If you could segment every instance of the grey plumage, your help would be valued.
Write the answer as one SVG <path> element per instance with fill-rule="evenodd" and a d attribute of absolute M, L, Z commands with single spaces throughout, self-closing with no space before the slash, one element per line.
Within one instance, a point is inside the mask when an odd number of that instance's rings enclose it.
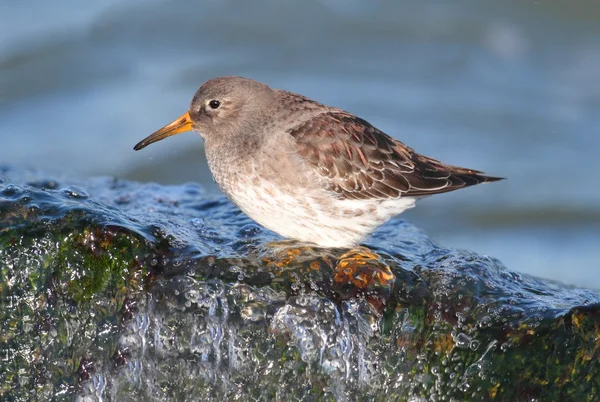
<path fill-rule="evenodd" d="M 225 194 L 252 218 L 266 227 L 284 236 L 325 246 L 352 246 L 391 217 L 413 206 L 415 198 L 450 191 L 480 183 L 496 181 L 502 178 L 488 176 L 479 171 L 448 165 L 419 154 L 407 146 L 382 132 L 363 119 L 342 110 L 324 105 L 300 95 L 271 88 L 254 80 L 238 77 L 220 77 L 206 82 L 195 94 L 188 113 L 136 145 L 135 149 L 140 149 L 153 142 L 192 128 L 204 138 L 208 163 L 216 182 Z"/>

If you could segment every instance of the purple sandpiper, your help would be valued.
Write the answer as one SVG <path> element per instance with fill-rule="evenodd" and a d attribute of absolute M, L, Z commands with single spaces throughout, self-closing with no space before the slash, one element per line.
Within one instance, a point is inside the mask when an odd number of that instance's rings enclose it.
<path fill-rule="evenodd" d="M 248 216 L 263 226 L 285 237 L 326 247 L 352 247 L 392 217 L 415 205 L 416 200 L 429 195 L 451 191 L 481 183 L 496 181 L 502 178 L 488 176 L 479 171 L 445 164 L 422 155 L 376 128 L 368 122 L 346 111 L 319 103 L 301 95 L 272 88 L 255 80 L 239 77 L 220 77 L 208 81 L 201 86 L 193 98 L 189 109 L 185 114 L 141 141 L 133 149 L 139 150 L 152 143 L 182 132 L 196 130 L 205 141 L 205 151 L 210 169 L 219 188 Z"/>

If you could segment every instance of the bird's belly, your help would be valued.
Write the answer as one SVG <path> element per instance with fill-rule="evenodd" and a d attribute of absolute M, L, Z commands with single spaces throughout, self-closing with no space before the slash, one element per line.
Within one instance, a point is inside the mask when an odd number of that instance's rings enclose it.
<path fill-rule="evenodd" d="M 357 244 L 369 234 L 391 217 L 414 205 L 414 199 L 395 200 L 391 203 L 379 200 L 375 201 L 340 200 L 315 190 L 301 188 L 274 186 L 271 182 L 253 180 L 245 185 L 227 189 L 226 192 L 234 203 L 251 218 L 266 228 L 285 237 L 326 247 L 351 247 Z"/>
<path fill-rule="evenodd" d="M 230 155 L 207 152 L 207 157 L 214 179 L 221 189 L 241 210 L 258 223 L 281 236 L 326 247 L 351 247 L 356 245 L 368 235 L 393 216 L 415 205 L 415 198 L 363 200 L 354 200 L 340 199 L 327 190 L 317 174 L 304 168 L 301 164 L 294 164 L 293 159 L 284 157 L 290 152 L 283 152 L 261 156 L 258 152 L 233 159 Z"/>

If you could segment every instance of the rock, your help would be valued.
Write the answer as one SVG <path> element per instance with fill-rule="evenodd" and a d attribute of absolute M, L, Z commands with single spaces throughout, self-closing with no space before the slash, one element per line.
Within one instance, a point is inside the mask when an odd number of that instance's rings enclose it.
<path fill-rule="evenodd" d="M 438 246 L 412 225 L 396 219 L 379 230 L 364 247 L 353 251 L 320 249 L 283 240 L 254 224 L 224 198 L 205 194 L 198 185 L 162 186 L 101 178 L 84 182 L 66 179 L 52 180 L 34 172 L 23 172 L 0 168 L 0 400 L 60 399 L 103 400 L 287 400 L 295 398 L 309 400 L 598 400 L 600 385 L 600 298 L 592 291 L 571 288 L 512 272 L 493 258 Z"/>

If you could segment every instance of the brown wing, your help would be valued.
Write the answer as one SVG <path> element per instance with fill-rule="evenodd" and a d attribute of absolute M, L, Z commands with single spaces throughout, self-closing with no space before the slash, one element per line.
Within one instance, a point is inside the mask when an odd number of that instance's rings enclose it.
<path fill-rule="evenodd" d="M 402 143 L 390 137 L 364 120 L 345 112 L 329 112 L 318 116 L 292 129 L 290 133 L 295 139 L 298 152 L 317 172 L 327 180 L 330 189 L 345 199 L 379 199 L 396 198 L 400 196 L 423 196 L 451 191 L 480 183 L 501 180 L 501 178 L 487 176 L 478 171 L 444 164 L 436 160 L 420 155 Z"/>

